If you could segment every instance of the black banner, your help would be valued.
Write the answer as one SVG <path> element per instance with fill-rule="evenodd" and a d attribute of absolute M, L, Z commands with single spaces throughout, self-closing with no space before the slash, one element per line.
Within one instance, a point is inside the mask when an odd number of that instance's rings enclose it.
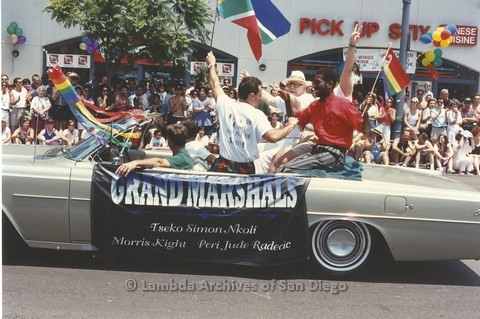
<path fill-rule="evenodd" d="M 191 174 L 131 172 L 128 177 L 117 177 L 114 173 L 116 167 L 102 164 L 95 167 L 93 176 L 92 229 L 93 244 L 102 251 L 151 258 L 160 258 L 205 261 L 241 264 L 278 264 L 306 258 L 308 254 L 308 231 L 305 202 L 305 194 L 308 184 L 308 179 L 294 176 L 257 175 L 233 176 L 203 175 Z"/>

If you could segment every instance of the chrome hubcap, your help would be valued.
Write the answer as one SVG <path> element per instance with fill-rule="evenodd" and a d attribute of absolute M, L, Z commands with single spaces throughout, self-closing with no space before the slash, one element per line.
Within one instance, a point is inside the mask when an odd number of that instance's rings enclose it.
<path fill-rule="evenodd" d="M 355 248 L 356 241 L 353 233 L 347 229 L 337 229 L 332 232 L 328 237 L 327 242 L 327 246 L 331 253 L 339 257 L 344 257 L 352 253 Z"/>

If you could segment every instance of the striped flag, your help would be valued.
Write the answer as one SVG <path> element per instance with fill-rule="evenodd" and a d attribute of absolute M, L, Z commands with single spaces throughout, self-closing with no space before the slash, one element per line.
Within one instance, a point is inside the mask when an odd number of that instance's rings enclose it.
<path fill-rule="evenodd" d="M 291 24 L 290 23 L 270 0 L 252 0 L 252 4 L 254 9 L 258 24 L 263 45 L 265 45 L 286 34 L 290 31 Z"/>
<path fill-rule="evenodd" d="M 389 95 L 392 96 L 397 93 L 401 91 L 410 84 L 410 80 L 408 76 L 401 65 L 392 49 L 390 47 L 386 54 L 382 75 L 385 84 Z"/>
<path fill-rule="evenodd" d="M 290 31 L 291 23 L 287 20 L 270 0 L 218 0 L 218 12 L 220 17 L 226 20 L 234 23 L 247 29 L 247 37 L 253 53 L 257 61 L 262 57 L 262 44 L 267 44 L 273 41 L 277 38 L 284 35 Z"/>
<path fill-rule="evenodd" d="M 220 17 L 226 20 L 234 23 L 247 29 L 248 30 L 247 35 L 248 40 L 253 53 L 258 62 L 262 55 L 262 43 L 259 28 L 252 4 L 250 0 L 218 0 L 218 12 Z"/>

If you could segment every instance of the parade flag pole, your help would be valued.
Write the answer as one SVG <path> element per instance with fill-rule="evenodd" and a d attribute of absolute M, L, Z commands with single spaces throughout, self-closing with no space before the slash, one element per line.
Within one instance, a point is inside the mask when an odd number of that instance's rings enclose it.
<path fill-rule="evenodd" d="M 209 48 L 209 52 L 212 51 L 213 45 L 214 34 L 216 25 L 216 22 L 218 18 L 218 2 L 217 5 L 215 9 L 215 14 L 213 24 L 212 30 L 211 34 L 212 34 Z"/>
<path fill-rule="evenodd" d="M 375 80 L 370 93 L 373 93 L 375 87 L 379 77 L 384 65 L 386 60 L 387 54 L 385 54 L 384 58 L 381 64 L 380 69 L 378 72 Z M 390 42 L 386 50 L 387 53 L 391 46 L 391 42 Z"/>
<path fill-rule="evenodd" d="M 379 70 L 376 77 L 371 90 L 370 93 L 371 95 L 373 92 L 375 87 L 381 72 L 382 72 L 383 68 L 384 65 L 386 60 L 387 55 L 386 53 L 382 62 Z M 391 43 L 390 41 L 386 50 L 387 53 L 391 47 Z M 362 117 L 364 114 L 366 109 L 364 109 L 362 113 Z"/>

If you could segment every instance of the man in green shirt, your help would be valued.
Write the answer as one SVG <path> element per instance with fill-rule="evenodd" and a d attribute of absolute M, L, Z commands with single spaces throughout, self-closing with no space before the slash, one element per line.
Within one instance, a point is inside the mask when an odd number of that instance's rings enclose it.
<path fill-rule="evenodd" d="M 121 176 L 126 176 L 137 167 L 144 168 L 149 168 L 162 167 L 187 170 L 193 168 L 194 161 L 185 148 L 185 144 L 187 139 L 188 133 L 187 128 L 182 123 L 175 123 L 177 124 L 172 124 L 167 127 L 167 132 L 168 144 L 174 155 L 166 159 L 160 158 L 151 158 L 139 160 L 136 160 L 123 164 L 117 168 L 116 173 Z"/>

